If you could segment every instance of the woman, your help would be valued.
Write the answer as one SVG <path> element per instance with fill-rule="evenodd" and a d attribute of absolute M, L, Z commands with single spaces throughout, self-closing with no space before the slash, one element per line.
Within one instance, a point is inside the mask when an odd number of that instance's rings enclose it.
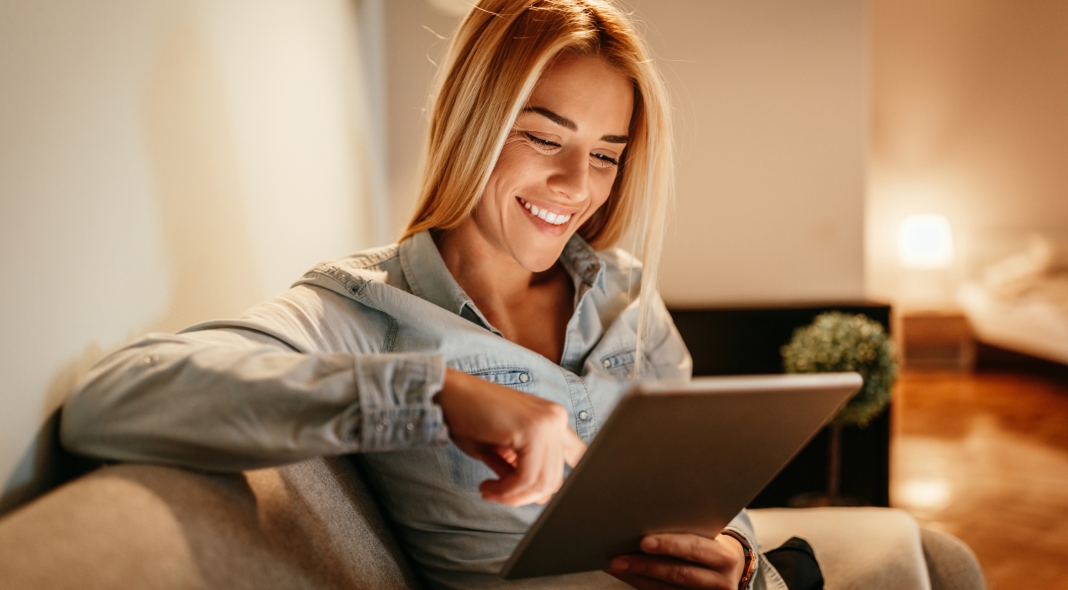
<path fill-rule="evenodd" d="M 420 203 L 401 243 L 318 265 L 285 294 L 257 306 L 238 319 L 204 323 L 174 335 L 150 335 L 102 361 L 67 404 L 62 425 L 63 440 L 73 451 L 119 460 L 149 460 L 206 469 L 237 470 L 359 451 L 380 498 L 423 576 L 437 587 L 499 587 L 497 572 L 547 500 L 559 488 L 566 463 L 574 464 L 624 392 L 640 377 L 689 377 L 689 355 L 655 290 L 657 259 L 672 180 L 671 126 L 663 85 L 631 23 L 619 7 L 597 0 L 485 0 L 468 15 L 453 40 L 432 111 Z M 715 540 L 691 535 L 653 535 L 642 541 L 643 554 L 616 558 L 608 575 L 599 572 L 519 583 L 524 587 L 677 587 L 736 588 L 749 586 L 757 561 L 751 529 L 744 512 Z M 626 236 L 641 236 L 644 266 L 614 247 Z M 776 575 L 763 564 L 757 576 Z"/>

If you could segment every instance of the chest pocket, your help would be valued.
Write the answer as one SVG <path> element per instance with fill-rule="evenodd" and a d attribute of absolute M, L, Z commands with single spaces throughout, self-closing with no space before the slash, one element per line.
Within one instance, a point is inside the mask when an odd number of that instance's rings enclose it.
<path fill-rule="evenodd" d="M 471 372 L 471 374 L 491 382 L 513 388 L 520 389 L 524 389 L 533 384 L 534 376 L 530 370 L 516 367 L 503 367 L 501 368 L 495 368 L 478 370 Z"/>
<path fill-rule="evenodd" d="M 601 367 L 607 372 L 615 377 L 626 379 L 631 372 L 634 364 L 635 350 L 624 350 L 603 357 L 601 361 Z"/>

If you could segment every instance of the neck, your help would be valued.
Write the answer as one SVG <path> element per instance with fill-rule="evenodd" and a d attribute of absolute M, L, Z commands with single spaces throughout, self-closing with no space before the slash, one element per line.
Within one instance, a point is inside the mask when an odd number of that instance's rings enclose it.
<path fill-rule="evenodd" d="M 574 311 L 574 289 L 570 278 L 559 261 L 543 272 L 532 272 L 517 261 L 513 254 L 486 238 L 473 223 L 469 222 L 452 231 L 439 233 L 435 239 L 445 265 L 458 283 L 485 317 L 505 338 L 540 354 L 556 362 L 560 360 L 566 338 L 566 327 Z"/>

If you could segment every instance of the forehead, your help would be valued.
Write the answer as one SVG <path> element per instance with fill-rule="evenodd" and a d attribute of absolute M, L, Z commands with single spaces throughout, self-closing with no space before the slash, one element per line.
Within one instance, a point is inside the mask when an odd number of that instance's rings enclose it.
<path fill-rule="evenodd" d="M 534 87 L 529 102 L 530 106 L 546 108 L 576 123 L 580 133 L 588 132 L 600 135 L 604 134 L 627 135 L 633 104 L 633 85 L 631 80 L 614 68 L 603 58 L 566 54 L 559 57 L 549 65 Z"/>

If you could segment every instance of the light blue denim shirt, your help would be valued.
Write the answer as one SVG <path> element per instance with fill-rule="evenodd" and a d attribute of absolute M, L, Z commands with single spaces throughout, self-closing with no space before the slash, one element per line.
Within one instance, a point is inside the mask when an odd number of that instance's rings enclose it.
<path fill-rule="evenodd" d="M 575 284 L 575 304 L 559 363 L 505 339 L 489 323 L 449 273 L 430 235 L 424 231 L 401 243 L 317 265 L 284 294 L 256 306 L 237 319 L 203 323 L 175 335 L 151 334 L 102 360 L 71 397 L 62 415 L 61 434 L 64 444 L 76 452 L 116 460 L 163 462 L 202 469 L 233 471 L 275 465 L 317 456 L 356 453 L 422 576 L 434 586 L 452 588 L 501 587 L 497 573 L 543 507 L 534 505 L 517 508 L 482 501 L 477 486 L 495 473 L 450 443 L 440 409 L 430 400 L 442 385 L 446 366 L 558 403 L 566 409 L 575 432 L 589 444 L 632 382 L 641 267 L 622 250 L 594 251 L 576 234 L 559 258 Z M 641 378 L 690 378 L 691 359 L 661 300 L 656 300 L 641 370 Z M 514 583 L 514 587 L 611 588 L 623 586 L 605 573 L 594 573 Z M 745 512 L 729 525 L 757 547 Z"/>

